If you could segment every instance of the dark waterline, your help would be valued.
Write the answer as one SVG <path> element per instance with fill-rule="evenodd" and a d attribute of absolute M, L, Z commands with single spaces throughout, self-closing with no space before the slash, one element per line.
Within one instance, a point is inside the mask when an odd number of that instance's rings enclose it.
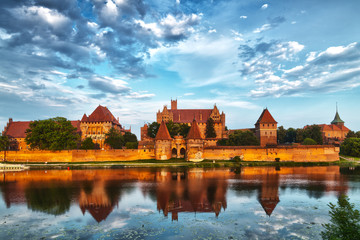
<path fill-rule="evenodd" d="M 38 170 L 1 173 L 0 228 L 0 239 L 160 239 L 295 239 L 320 239 L 321 225 L 329 220 L 327 203 L 336 201 L 341 194 L 347 194 L 352 202 L 359 203 L 360 170 L 356 168 L 341 168 L 337 166 L 323 167 L 253 167 L 214 169 L 125 169 L 103 170 Z"/>

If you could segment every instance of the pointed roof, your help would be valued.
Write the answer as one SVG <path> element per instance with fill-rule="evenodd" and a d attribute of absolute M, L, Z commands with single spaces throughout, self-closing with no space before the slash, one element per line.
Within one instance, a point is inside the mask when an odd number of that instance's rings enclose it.
<path fill-rule="evenodd" d="M 343 119 L 342 121 L 338 113 L 338 112 L 337 110 L 334 118 L 334 120 L 330 123 L 333 124 L 340 123 L 344 123 Z"/>
<path fill-rule="evenodd" d="M 277 123 L 274 119 L 270 113 L 267 108 L 265 108 L 257 121 L 255 125 L 257 124 L 264 123 Z"/>
<path fill-rule="evenodd" d="M 113 122 L 114 124 L 121 125 L 109 110 L 108 108 L 103 106 L 99 105 L 87 118 L 85 113 L 81 121 L 90 122 Z"/>
<path fill-rule="evenodd" d="M 275 199 L 260 199 L 259 201 L 264 210 L 268 216 L 270 216 L 276 207 L 279 202 L 279 199 L 277 198 Z"/>
<path fill-rule="evenodd" d="M 159 129 L 155 138 L 155 140 L 172 140 L 171 136 L 170 135 L 166 125 L 164 121 L 162 121 L 160 125 Z"/>
<path fill-rule="evenodd" d="M 198 125 L 194 117 L 193 123 L 192 121 L 191 127 L 188 134 L 186 139 L 203 139 Z"/>

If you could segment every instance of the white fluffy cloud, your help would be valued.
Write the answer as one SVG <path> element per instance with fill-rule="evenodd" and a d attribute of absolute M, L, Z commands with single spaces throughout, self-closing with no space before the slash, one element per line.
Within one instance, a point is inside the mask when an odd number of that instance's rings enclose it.
<path fill-rule="evenodd" d="M 268 8 L 268 4 L 263 4 L 261 8 L 263 10 L 267 9 Z"/>
<path fill-rule="evenodd" d="M 276 47 L 279 49 L 278 53 L 274 52 L 269 54 L 263 54 L 251 64 L 244 67 L 248 69 L 244 73 L 255 80 L 258 88 L 251 90 L 252 97 L 261 97 L 272 96 L 279 97 L 283 95 L 301 95 L 313 92 L 334 92 L 354 88 L 360 86 L 360 43 L 352 43 L 346 46 L 329 47 L 324 51 L 318 53 L 314 52 L 310 52 L 304 64 L 287 69 L 280 66 L 276 69 L 272 61 L 274 61 L 273 56 L 279 57 L 285 60 L 290 60 L 295 58 L 297 53 L 303 50 L 304 46 L 296 42 L 288 42 L 285 47 Z M 263 62 L 268 61 L 268 68 L 261 63 L 260 58 Z M 254 74 L 259 72 L 261 74 Z"/>
<path fill-rule="evenodd" d="M 201 14 L 197 15 L 197 14 L 184 15 L 186 14 L 176 16 L 169 14 L 158 22 L 146 23 L 142 20 L 135 20 L 135 23 L 139 24 L 144 30 L 146 32 L 154 34 L 155 36 L 159 38 L 172 39 L 176 39 L 183 38 L 193 32 L 194 32 L 193 26 L 199 23 L 201 19 Z"/>

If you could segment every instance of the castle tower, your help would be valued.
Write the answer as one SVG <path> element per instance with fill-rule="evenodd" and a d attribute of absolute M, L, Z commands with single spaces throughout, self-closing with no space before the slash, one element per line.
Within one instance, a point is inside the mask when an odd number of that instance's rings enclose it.
<path fill-rule="evenodd" d="M 171 149 L 172 139 L 170 135 L 166 125 L 164 121 L 162 121 L 160 125 L 159 129 L 155 138 L 155 159 L 158 160 L 167 160 L 171 158 Z"/>
<path fill-rule="evenodd" d="M 177 110 L 177 99 L 175 100 L 171 100 L 171 110 Z"/>
<path fill-rule="evenodd" d="M 270 113 L 267 108 L 263 110 L 263 111 L 259 118 L 255 124 L 255 133 L 260 142 L 260 146 L 265 147 L 263 146 L 270 145 L 276 145 L 277 143 L 277 123 L 274 119 Z"/>
<path fill-rule="evenodd" d="M 187 136 L 186 141 L 187 147 L 185 159 L 188 161 L 191 160 L 195 161 L 199 160 L 198 161 L 202 160 L 203 150 L 204 146 L 204 142 L 200 129 L 194 117 L 193 123 L 192 121 L 191 127 Z"/>
<path fill-rule="evenodd" d="M 338 113 L 338 108 L 336 104 L 336 113 L 334 119 L 334 120 L 330 123 L 338 126 L 344 126 L 344 122 L 345 123 L 340 117 Z"/>

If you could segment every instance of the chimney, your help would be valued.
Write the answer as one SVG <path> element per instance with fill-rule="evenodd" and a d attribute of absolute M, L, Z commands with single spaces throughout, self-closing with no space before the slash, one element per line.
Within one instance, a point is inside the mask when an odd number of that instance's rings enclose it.
<path fill-rule="evenodd" d="M 11 118 L 9 118 L 9 123 L 12 123 L 13 121 L 13 119 Z"/>

